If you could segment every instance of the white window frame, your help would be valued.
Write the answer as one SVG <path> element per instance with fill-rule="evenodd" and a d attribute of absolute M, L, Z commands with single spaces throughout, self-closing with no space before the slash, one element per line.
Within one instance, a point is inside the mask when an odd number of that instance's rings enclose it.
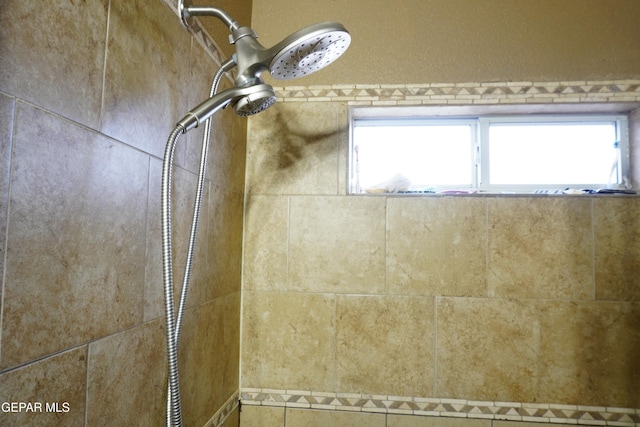
<path fill-rule="evenodd" d="M 355 115 L 351 114 L 350 118 L 348 190 L 350 194 L 359 194 L 356 188 L 357 168 L 354 159 L 354 129 L 356 121 L 363 123 L 371 120 L 371 125 L 383 125 L 390 122 L 394 125 L 411 124 L 451 125 L 456 124 L 471 124 L 474 128 L 471 152 L 472 183 L 470 187 L 450 186 L 438 186 L 435 191 L 446 191 L 454 188 L 464 190 L 491 193 L 506 193 L 529 194 L 541 189 L 560 190 L 570 186 L 565 183 L 538 185 L 500 185 L 492 184 L 489 179 L 490 164 L 489 159 L 489 126 L 493 124 L 537 124 L 560 123 L 615 123 L 618 143 L 617 182 L 622 183 L 626 180 L 629 173 L 629 145 L 628 122 L 627 116 L 623 114 L 549 114 L 485 115 L 435 117 L 421 116 L 367 116 Z M 602 188 L 602 183 L 582 183 L 577 186 L 583 188 L 595 189 Z"/>

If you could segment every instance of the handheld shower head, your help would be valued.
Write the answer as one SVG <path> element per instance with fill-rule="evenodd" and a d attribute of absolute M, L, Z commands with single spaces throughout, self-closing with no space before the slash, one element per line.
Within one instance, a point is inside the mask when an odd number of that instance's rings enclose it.
<path fill-rule="evenodd" d="M 234 110 L 238 115 L 244 117 L 253 115 L 262 112 L 274 104 L 277 99 L 273 90 L 269 85 L 257 85 L 265 87 L 240 98 L 236 98 L 236 100 L 232 102 Z"/>
<path fill-rule="evenodd" d="M 272 48 L 271 51 L 277 50 L 270 62 L 269 67 L 271 75 L 275 78 L 281 80 L 287 80 L 305 76 L 321 69 L 333 62 L 344 53 L 350 44 L 351 38 L 349 33 L 341 24 L 333 22 L 316 24 L 300 30 L 294 33 Z"/>
<path fill-rule="evenodd" d="M 275 103 L 276 99 L 275 93 L 272 87 L 266 84 L 256 84 L 256 85 L 245 87 L 235 87 L 221 92 L 208 99 L 197 106 L 187 113 L 177 124 L 185 133 L 190 130 L 202 124 L 217 111 L 231 104 L 238 115 L 243 116 L 248 116 L 263 111 Z"/>

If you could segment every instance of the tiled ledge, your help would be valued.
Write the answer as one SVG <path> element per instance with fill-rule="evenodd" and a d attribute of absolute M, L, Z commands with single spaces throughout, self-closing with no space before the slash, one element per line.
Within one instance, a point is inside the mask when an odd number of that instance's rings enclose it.
<path fill-rule="evenodd" d="M 406 84 L 396 85 L 385 85 L 381 84 L 365 85 L 357 84 L 349 85 L 297 86 L 275 87 L 279 101 L 290 102 L 346 102 L 350 105 L 377 106 L 430 105 L 474 105 L 572 103 L 612 103 L 640 102 L 640 80 L 630 80 L 618 81 L 605 81 L 528 82 L 455 83 Z"/>
<path fill-rule="evenodd" d="M 439 417 L 450 417 L 564 424 L 631 427 L 640 425 L 640 409 L 571 405 L 505 402 L 477 401 L 466 400 L 354 394 L 355 393 L 332 393 L 309 391 L 243 388 L 240 393 L 241 404 L 246 405 L 362 412 Z"/>

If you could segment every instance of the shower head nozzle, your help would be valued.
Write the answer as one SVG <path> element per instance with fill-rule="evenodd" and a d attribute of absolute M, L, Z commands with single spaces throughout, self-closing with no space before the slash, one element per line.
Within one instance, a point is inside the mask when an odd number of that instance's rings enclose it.
<path fill-rule="evenodd" d="M 253 115 L 262 112 L 274 104 L 277 99 L 273 90 L 269 85 L 262 85 L 262 89 L 251 93 L 243 97 L 237 99 L 233 104 L 234 111 L 240 116 L 244 117 Z"/>
<path fill-rule="evenodd" d="M 248 116 L 263 111 L 275 103 L 276 99 L 274 90 L 270 85 L 264 84 L 258 84 L 246 87 L 235 87 L 224 91 L 217 94 L 203 102 L 188 112 L 186 116 L 176 124 L 186 132 L 196 127 L 203 123 L 216 112 L 232 103 L 237 114 L 241 116 Z"/>
<path fill-rule="evenodd" d="M 321 69 L 333 62 L 344 53 L 350 44 L 351 38 L 349 33 L 341 24 L 334 22 L 328 22 L 310 26 L 294 33 L 269 50 L 275 52 L 269 64 L 270 73 L 275 79 L 287 80 L 305 76 Z"/>

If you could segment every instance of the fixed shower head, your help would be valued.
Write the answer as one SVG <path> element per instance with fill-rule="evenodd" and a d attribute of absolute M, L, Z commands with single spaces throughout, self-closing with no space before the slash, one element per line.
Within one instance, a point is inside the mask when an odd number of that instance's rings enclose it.
<path fill-rule="evenodd" d="M 222 21 L 231 32 L 230 42 L 236 46 L 236 53 L 232 56 L 238 67 L 238 72 L 235 78 L 237 86 L 244 87 L 262 83 L 261 74 L 267 69 L 276 80 L 288 80 L 308 75 L 323 68 L 333 62 L 345 52 L 351 41 L 351 36 L 344 26 L 336 22 L 329 22 L 312 25 L 297 31 L 268 50 L 257 41 L 257 35 L 250 27 L 241 27 L 228 13 L 218 8 L 207 6 L 193 6 L 191 0 L 178 0 L 178 8 L 183 24 L 188 28 L 192 28 L 194 23 L 193 18 L 197 16 L 210 16 L 215 17 Z M 197 28 L 192 29 L 197 32 Z"/>
<path fill-rule="evenodd" d="M 270 74 L 276 79 L 287 80 L 305 76 L 321 69 L 333 62 L 344 53 L 350 44 L 351 38 L 349 33 L 341 24 L 334 22 L 328 22 L 307 27 L 294 33 L 275 46 L 270 51 L 277 50 L 269 65 Z"/>
<path fill-rule="evenodd" d="M 344 53 L 350 44 L 351 37 L 347 30 L 340 24 L 336 22 L 327 22 L 309 26 L 292 34 L 271 48 L 264 48 L 257 40 L 257 36 L 251 28 L 241 27 L 231 32 L 231 39 L 237 48 L 234 58 L 237 65 L 236 84 L 240 86 L 262 82 L 261 74 L 268 70 L 272 77 L 279 80 L 288 80 L 308 75 L 321 69 L 333 62 Z"/>

